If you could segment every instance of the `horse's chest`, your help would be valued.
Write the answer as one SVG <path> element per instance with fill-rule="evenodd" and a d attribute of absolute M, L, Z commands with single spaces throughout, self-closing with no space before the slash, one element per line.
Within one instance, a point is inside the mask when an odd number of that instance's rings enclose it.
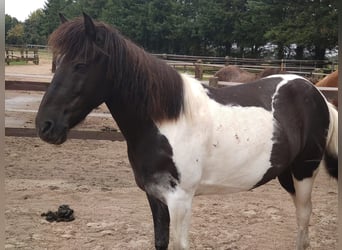
<path fill-rule="evenodd" d="M 174 152 L 173 158 L 181 177 L 181 181 L 187 186 L 199 186 L 200 192 L 205 193 L 217 192 L 221 190 L 224 192 L 229 192 L 250 189 L 259 181 L 270 167 L 270 157 L 272 149 L 273 119 L 272 113 L 262 108 L 250 107 L 229 107 L 215 104 L 212 106 L 209 105 L 204 115 L 200 115 L 194 119 L 192 123 L 188 123 L 180 118 L 179 122 L 172 127 L 160 127 L 161 131 L 169 140 Z"/>

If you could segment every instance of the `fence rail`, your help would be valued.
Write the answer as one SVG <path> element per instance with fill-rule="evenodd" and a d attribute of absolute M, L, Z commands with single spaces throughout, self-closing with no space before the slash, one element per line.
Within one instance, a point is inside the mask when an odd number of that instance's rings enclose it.
<path fill-rule="evenodd" d="M 210 64 L 198 62 L 184 62 L 170 61 L 166 61 L 169 65 L 175 68 L 176 70 L 191 71 L 195 72 L 195 78 L 202 80 L 204 74 L 209 75 L 213 75 L 220 69 L 226 65 L 218 64 Z M 318 80 L 331 73 L 326 73 L 316 72 L 315 68 L 309 67 L 302 67 L 300 68 L 287 66 L 285 69 L 283 66 L 282 70 L 286 71 L 286 72 L 300 75 L 311 79 L 311 81 Z M 277 66 L 255 65 L 249 65 L 245 64 L 243 65 L 237 65 L 240 69 L 248 71 L 254 73 L 258 73 L 267 68 L 273 68 L 278 69 L 282 67 Z"/>
<path fill-rule="evenodd" d="M 323 69 L 324 73 L 327 74 L 332 72 L 336 70 L 338 65 L 336 61 L 326 60 L 305 60 L 283 59 L 279 60 L 275 59 L 266 59 L 242 58 L 228 57 L 230 56 L 222 57 L 198 56 L 179 55 L 167 54 L 153 54 L 157 57 L 166 61 L 170 64 L 176 66 L 193 64 L 197 63 L 198 64 L 203 63 L 201 64 L 211 65 L 214 67 L 222 67 L 226 65 L 235 65 L 247 69 L 254 71 L 260 71 L 266 68 L 280 68 L 283 70 L 295 72 L 304 72 L 308 74 L 313 73 L 317 69 Z"/>

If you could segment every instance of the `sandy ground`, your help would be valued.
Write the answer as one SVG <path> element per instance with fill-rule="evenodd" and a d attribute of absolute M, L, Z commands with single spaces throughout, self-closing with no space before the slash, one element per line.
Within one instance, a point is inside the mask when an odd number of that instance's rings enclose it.
<path fill-rule="evenodd" d="M 60 146 L 49 145 L 36 138 L 5 137 L 6 209 L 6 236 L 5 249 L 12 249 L 148 249 L 153 249 L 153 228 L 151 214 L 144 193 L 137 188 L 127 158 L 125 142 L 118 142 L 94 140 L 70 140 Z M 280 186 L 276 180 L 252 191 L 226 195 L 199 196 L 194 198 L 190 241 L 191 249 L 227 249 L 281 250 L 294 249 L 296 230 L 295 212 L 291 197 Z M 313 213 L 310 225 L 311 250 L 332 250 L 337 248 L 337 183 L 321 170 L 315 183 L 313 193 Z M 42 93 L 6 91 L 6 108 L 35 110 Z M 75 220 L 71 222 L 49 223 L 40 214 L 49 210 L 55 211 L 61 204 L 67 204 L 74 210 Z M 12 111 L 6 111 L 6 126 L 33 127 L 35 113 Z M 6 74 L 31 74 L 40 73 L 51 77 L 49 61 L 45 64 L 21 66 L 6 66 Z M 90 117 L 78 129 L 87 128 L 100 129 L 106 126 L 116 126 L 109 118 Z M 104 107 L 95 112 L 106 112 Z"/>

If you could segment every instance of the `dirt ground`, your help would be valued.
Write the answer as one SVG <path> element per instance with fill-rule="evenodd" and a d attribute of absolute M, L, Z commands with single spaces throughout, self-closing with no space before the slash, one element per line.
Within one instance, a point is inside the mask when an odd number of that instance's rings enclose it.
<path fill-rule="evenodd" d="M 49 145 L 36 138 L 5 137 L 5 147 L 6 229 L 5 249 L 97 249 L 153 249 L 153 229 L 151 213 L 144 193 L 136 187 L 127 157 L 125 142 L 90 140 L 70 140 L 60 146 Z M 199 196 L 194 198 L 192 222 L 190 233 L 190 249 L 248 250 L 261 250 L 270 249 L 283 250 L 294 249 L 296 230 L 295 212 L 291 197 L 280 186 L 276 179 L 263 186 L 248 192 L 226 195 Z M 310 225 L 310 249 L 321 250 L 337 250 L 337 183 L 326 174 L 322 168 L 315 183 L 313 193 L 313 212 Z M 15 111 L 15 109 L 35 110 L 42 93 L 6 91 L 6 126 L 33 127 L 35 112 Z M 49 62 L 43 63 L 39 65 L 15 66 L 6 66 L 6 77 L 22 78 L 33 77 L 27 74 L 41 74 L 51 78 Z M 67 204 L 74 210 L 75 220 L 71 222 L 48 222 L 40 215 L 49 210 L 56 211 L 61 204 Z M 107 117 L 99 117 L 92 115 L 78 129 L 86 128 L 99 129 L 103 127 L 116 125 Z M 95 112 L 106 113 L 106 109 L 102 107 Z"/>

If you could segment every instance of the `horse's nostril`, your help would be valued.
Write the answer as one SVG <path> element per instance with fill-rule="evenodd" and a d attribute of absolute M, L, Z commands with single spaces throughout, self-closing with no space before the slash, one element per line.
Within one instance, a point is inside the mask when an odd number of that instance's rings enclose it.
<path fill-rule="evenodd" d="M 48 131 L 51 131 L 54 126 L 54 122 L 50 120 L 47 120 L 46 122 L 45 120 L 41 128 L 41 130 L 42 134 L 46 134 L 50 132 Z"/>

